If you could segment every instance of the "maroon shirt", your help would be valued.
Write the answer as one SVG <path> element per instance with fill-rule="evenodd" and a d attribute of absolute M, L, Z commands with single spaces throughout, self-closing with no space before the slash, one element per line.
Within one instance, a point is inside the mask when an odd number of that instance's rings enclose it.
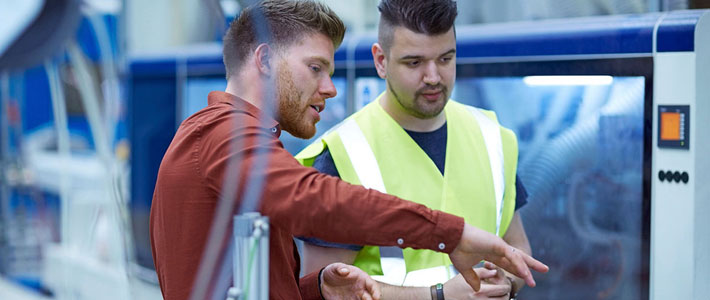
<path fill-rule="evenodd" d="M 407 247 L 440 251 L 440 243 L 444 245 L 443 252 L 450 253 L 457 246 L 462 234 L 464 222 L 462 218 L 441 212 L 360 186 L 352 185 L 311 168 L 301 166 L 283 146 L 279 139 L 280 127 L 276 121 L 264 115 L 259 109 L 243 100 L 223 92 L 211 92 L 208 98 L 209 106 L 183 121 L 161 163 L 153 199 L 150 222 L 151 238 L 154 261 L 163 295 L 166 300 L 185 299 L 189 297 L 210 230 L 219 198 L 222 194 L 224 177 L 230 158 L 238 158 L 239 182 L 232 184 L 236 191 L 231 210 L 236 213 L 249 180 L 264 176 L 259 211 L 270 218 L 270 262 L 269 279 L 271 299 L 320 299 L 316 274 L 310 274 L 299 280 L 300 262 L 292 236 L 314 237 L 332 242 Z M 254 167 L 254 163 L 267 158 L 267 168 Z"/>

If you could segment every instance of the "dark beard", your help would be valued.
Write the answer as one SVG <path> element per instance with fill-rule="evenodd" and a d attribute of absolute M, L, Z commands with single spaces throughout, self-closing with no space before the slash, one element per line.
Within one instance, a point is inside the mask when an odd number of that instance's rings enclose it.
<path fill-rule="evenodd" d="M 428 87 L 422 88 L 416 91 L 413 98 L 413 103 L 405 105 L 397 93 L 396 93 L 388 82 L 387 84 L 389 91 L 393 96 L 394 98 L 399 104 L 408 114 L 420 119 L 429 119 L 438 116 L 444 108 L 448 100 L 448 89 L 446 86 L 440 85 L 432 87 Z M 442 101 L 441 105 L 425 105 L 428 103 L 422 103 L 418 100 L 423 92 L 428 89 L 440 89 L 441 93 L 444 98 Z"/>

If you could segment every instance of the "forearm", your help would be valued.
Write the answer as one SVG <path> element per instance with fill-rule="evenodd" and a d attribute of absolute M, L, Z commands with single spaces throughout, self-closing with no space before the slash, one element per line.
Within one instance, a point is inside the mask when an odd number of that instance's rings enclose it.
<path fill-rule="evenodd" d="M 381 300 L 388 300 L 411 299 L 431 299 L 430 288 L 428 287 L 420 287 L 398 286 L 388 284 L 379 282 L 381 288 L 382 294 Z"/>
<path fill-rule="evenodd" d="M 340 262 L 352 265 L 359 251 L 356 251 L 347 249 L 323 247 L 304 242 L 302 249 L 302 268 L 305 273 L 309 273 L 318 271 L 322 268 L 332 263 Z"/>
<path fill-rule="evenodd" d="M 336 262 L 342 262 L 348 264 L 352 264 L 357 256 L 358 252 L 353 250 L 334 248 L 321 247 L 304 242 L 303 255 L 304 271 L 307 273 L 316 271 L 329 264 Z M 429 288 L 397 286 L 379 282 L 382 294 L 381 300 L 394 299 L 431 299 Z"/>

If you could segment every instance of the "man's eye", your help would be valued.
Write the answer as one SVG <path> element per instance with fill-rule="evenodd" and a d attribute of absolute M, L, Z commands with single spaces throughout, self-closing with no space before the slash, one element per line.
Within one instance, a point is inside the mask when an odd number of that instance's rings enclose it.
<path fill-rule="evenodd" d="M 416 60 L 412 61 L 410 61 L 406 64 L 411 67 L 415 67 L 419 65 L 420 63 L 420 61 Z"/>
<path fill-rule="evenodd" d="M 313 72 L 317 72 L 316 73 L 321 71 L 321 68 L 319 66 L 313 65 L 312 67 L 311 65 L 311 69 Z"/>

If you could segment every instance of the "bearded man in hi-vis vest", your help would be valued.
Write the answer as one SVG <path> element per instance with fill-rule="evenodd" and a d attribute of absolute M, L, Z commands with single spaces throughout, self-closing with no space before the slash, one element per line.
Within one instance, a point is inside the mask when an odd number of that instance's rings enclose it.
<path fill-rule="evenodd" d="M 456 67 L 456 36 L 454 23 L 457 13 L 456 2 L 449 0 L 423 1 L 397 0 L 382 0 L 378 7 L 381 12 L 377 42 L 371 47 L 377 74 L 386 81 L 386 90 L 373 101 L 325 134 L 297 155 L 301 163 L 342 179 L 464 217 L 466 222 L 500 236 L 509 244 L 530 254 L 530 245 L 517 210 L 526 203 L 527 194 L 516 175 L 518 151 L 514 132 L 500 126 L 493 112 L 464 105 L 449 99 L 455 81 Z M 489 299 L 512 299 L 524 284 L 523 280 L 507 273 L 490 262 L 475 270 L 483 280 L 480 292 L 474 292 L 456 272 L 447 256 L 433 251 L 336 244 L 314 239 L 304 239 L 304 268 L 307 273 L 333 262 L 342 262 L 358 266 L 381 282 L 383 299 Z M 368 216 L 364 215 L 362 221 L 367 222 Z"/>

